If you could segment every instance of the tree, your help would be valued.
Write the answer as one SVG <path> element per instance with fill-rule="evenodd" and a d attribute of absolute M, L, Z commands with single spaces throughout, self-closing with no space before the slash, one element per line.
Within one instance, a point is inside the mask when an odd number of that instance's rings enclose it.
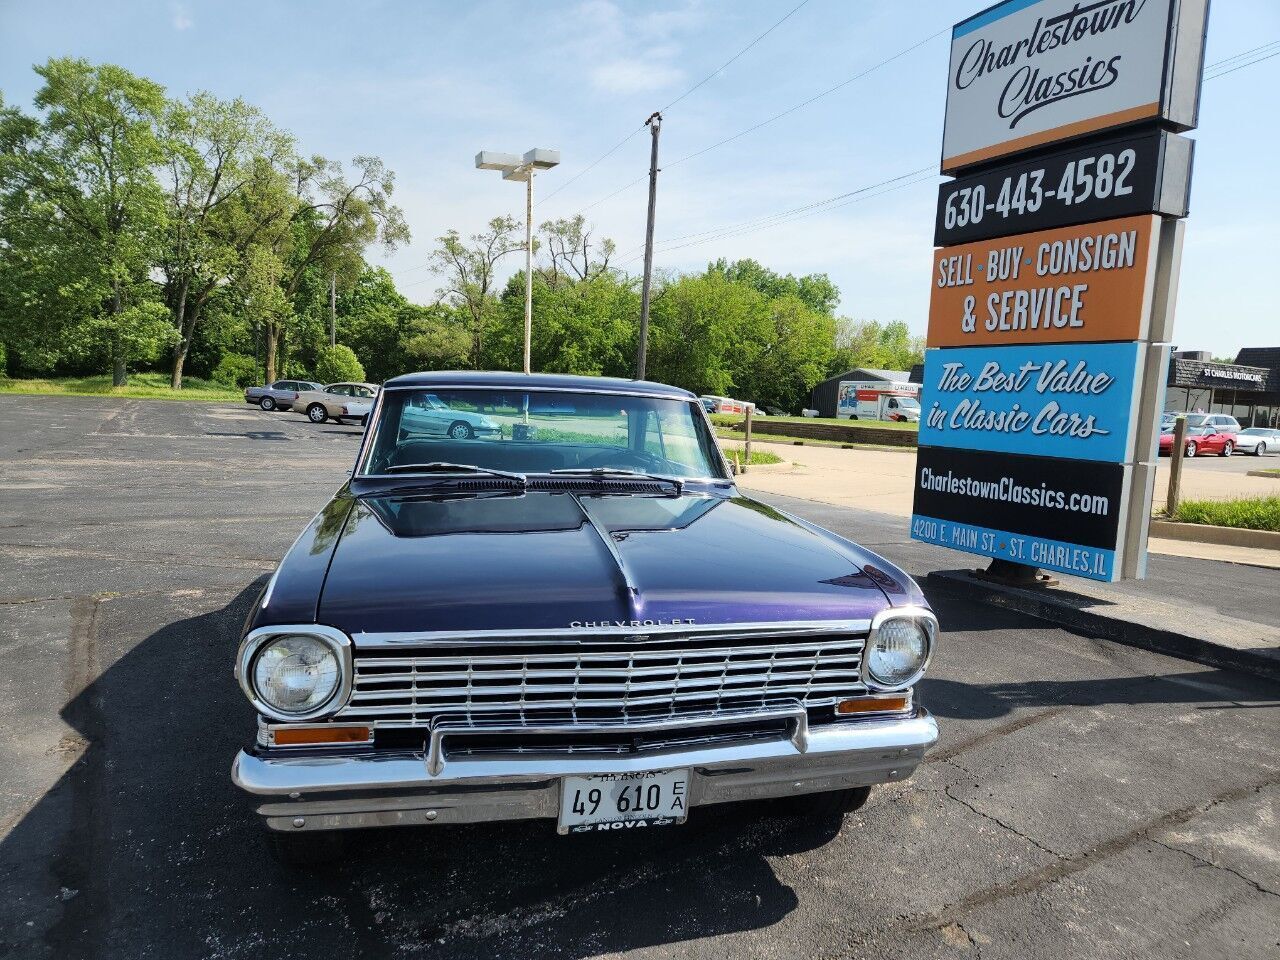
<path fill-rule="evenodd" d="M 663 285 L 652 304 L 649 355 L 649 373 L 656 379 L 702 394 L 728 395 L 734 386 L 735 350 L 740 349 L 742 330 L 758 321 L 757 314 L 768 306 L 761 294 L 748 285 L 733 282 L 720 273 L 711 272 L 700 276 L 685 276 Z"/>
<path fill-rule="evenodd" d="M 444 278 L 446 285 L 437 293 L 440 300 L 466 315 L 471 335 L 471 367 L 480 368 L 486 339 L 496 319 L 495 274 L 497 265 L 502 258 L 524 246 L 519 234 L 520 225 L 510 217 L 495 217 L 489 221 L 486 230 L 472 234 L 465 242 L 456 230 L 451 230 L 437 239 L 438 245 L 428 259 L 433 272 Z"/>
<path fill-rule="evenodd" d="M 315 368 L 315 377 L 324 383 L 330 383 L 346 381 L 363 382 L 365 378 L 365 370 L 350 347 L 341 344 L 326 346 L 321 350 Z"/>
<path fill-rule="evenodd" d="M 898 370 L 910 370 L 911 366 L 923 361 L 924 339 L 912 336 L 906 324 L 900 320 L 884 324 L 874 321 L 855 321 L 841 317 L 837 322 L 835 349 L 828 370 L 830 376 L 858 367 Z"/>
<path fill-rule="evenodd" d="M 588 281 L 609 271 L 609 261 L 615 252 L 614 241 L 605 237 L 596 244 L 600 255 L 598 259 L 592 260 L 592 232 L 582 215 L 578 214 L 572 218 L 544 222 L 539 229 L 546 238 L 546 247 L 550 261 L 547 272 L 548 284 L 553 288 L 558 287 L 562 277 Z"/>
<path fill-rule="evenodd" d="M 5 325 L 37 329 L 59 345 L 55 352 L 106 353 L 115 385 L 124 385 L 129 361 L 153 354 L 168 339 L 165 331 L 155 325 L 149 271 L 165 228 L 165 205 L 153 171 L 163 154 L 157 128 L 164 104 L 164 88 L 115 65 L 93 66 L 84 60 L 62 57 L 35 69 L 44 81 L 34 100 L 43 117 L 33 121 L 6 110 L 0 135 L 0 219 L 4 224 L 3 244 L 12 250 L 7 257 L 31 284 L 10 308 Z"/>
<path fill-rule="evenodd" d="M 345 284 L 354 283 L 365 268 L 363 253 L 366 247 L 378 241 L 388 252 L 410 239 L 402 210 L 390 202 L 395 177 L 376 156 L 358 156 L 352 161 L 357 175 L 348 181 L 341 164 L 315 155 L 309 159 L 295 159 L 292 174 L 296 204 L 288 231 L 281 232 L 274 251 L 283 268 L 281 285 L 293 308 L 291 315 L 294 320 L 317 319 L 318 309 L 327 309 L 326 295 L 331 278 L 341 278 Z M 287 325 L 274 328 L 267 355 L 273 359 L 284 350 Z"/>
<path fill-rule="evenodd" d="M 182 387 L 183 369 L 197 328 L 212 297 L 245 264 L 244 253 L 252 243 L 270 243 L 287 225 L 294 208 L 284 171 L 292 161 L 292 141 L 274 129 L 259 111 L 238 99 L 225 103 L 206 93 L 198 93 L 184 103 L 170 103 L 165 113 L 166 155 L 162 170 L 168 208 L 168 234 L 159 266 L 164 276 L 164 294 L 176 333 L 170 383 L 175 390 Z"/>
<path fill-rule="evenodd" d="M 731 262 L 722 258 L 709 265 L 708 272 L 722 275 L 731 282 L 746 284 L 771 300 L 785 296 L 795 296 L 811 310 L 831 316 L 840 300 L 839 290 L 825 274 L 812 274 L 797 278 L 790 274 L 781 275 L 764 267 L 754 260 L 746 259 Z"/>
<path fill-rule="evenodd" d="M 778 406 L 793 411 L 801 406 L 812 387 L 823 379 L 834 353 L 835 322 L 833 318 L 812 308 L 796 294 L 786 294 L 769 301 L 763 311 L 753 313 L 754 322 L 750 330 L 744 330 L 742 347 L 735 352 L 734 379 L 741 396 L 760 405 Z"/>
<path fill-rule="evenodd" d="M 584 375 L 629 376 L 633 368 L 635 343 L 638 327 L 639 301 L 636 282 L 609 272 L 595 273 L 585 280 L 573 280 L 561 273 L 559 283 L 553 283 L 546 271 L 535 271 L 533 289 L 533 321 L 531 337 L 531 366 L 539 371 Z M 524 277 L 521 271 L 509 280 L 500 299 L 498 318 L 482 359 L 486 367 L 520 369 L 523 351 Z"/>

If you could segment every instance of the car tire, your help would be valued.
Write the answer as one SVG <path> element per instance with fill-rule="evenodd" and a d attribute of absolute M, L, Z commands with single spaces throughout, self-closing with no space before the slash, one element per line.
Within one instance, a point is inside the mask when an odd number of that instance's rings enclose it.
<path fill-rule="evenodd" d="M 306 415 L 311 422 L 317 424 L 322 424 L 326 422 L 328 418 L 327 411 L 323 405 L 319 403 L 314 403 L 307 407 Z"/>
<path fill-rule="evenodd" d="M 346 835 L 340 831 L 320 831 L 309 833 L 285 833 L 270 830 L 266 839 L 270 855 L 279 863 L 288 867 L 303 868 L 319 867 L 332 862 L 343 855 L 346 845 Z"/>
<path fill-rule="evenodd" d="M 1265 455 L 1267 448 L 1265 442 L 1260 442 L 1255 446 L 1254 455 L 1259 457 Z"/>
<path fill-rule="evenodd" d="M 447 433 L 450 438 L 456 440 L 466 440 L 473 439 L 475 434 L 473 428 L 468 424 L 462 421 L 456 421 L 449 426 Z"/>
<path fill-rule="evenodd" d="M 261 409 L 266 412 L 271 412 L 275 410 L 277 406 L 276 401 L 271 396 L 263 396 L 258 402 Z"/>
<path fill-rule="evenodd" d="M 1225 457 L 1230 457 L 1234 451 L 1234 446 L 1232 442 L 1228 441 L 1224 443 L 1220 456 Z"/>
<path fill-rule="evenodd" d="M 848 418 L 848 419 L 853 420 L 858 420 L 859 416 L 856 414 L 850 414 Z"/>
<path fill-rule="evenodd" d="M 784 805 L 789 815 L 793 816 L 818 819 L 826 819 L 854 812 L 863 807 L 869 798 L 871 786 L 818 793 L 786 798 Z"/>
<path fill-rule="evenodd" d="M 1194 442 L 1189 442 L 1186 444 L 1185 457 L 1189 458 L 1193 458 L 1196 456 L 1198 448 Z"/>

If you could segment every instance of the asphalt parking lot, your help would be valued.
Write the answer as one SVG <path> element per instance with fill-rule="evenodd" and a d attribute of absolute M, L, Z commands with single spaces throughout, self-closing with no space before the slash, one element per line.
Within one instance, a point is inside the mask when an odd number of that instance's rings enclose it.
<path fill-rule="evenodd" d="M 230 675 L 240 624 L 275 562 L 351 467 L 359 430 L 231 405 L 0 396 L 0 654 L 0 956 L 73 958 L 457 957 L 883 957 L 1274 958 L 1280 948 L 1280 693 L 1274 684 L 1102 641 L 967 601 L 934 598 L 945 634 L 921 698 L 939 717 L 943 739 L 912 781 L 876 790 L 866 808 L 842 822 L 794 822 L 767 804 L 696 812 L 685 827 L 646 835 L 559 837 L 547 822 L 405 830 L 357 835 L 349 858 L 324 872 L 292 872 L 267 857 L 249 809 L 228 780 L 231 757 L 253 734 L 253 715 Z M 955 554 L 905 542 L 905 523 L 882 515 L 794 502 L 783 504 L 868 542 L 915 573 L 958 564 Z M 1226 582 L 1225 564 L 1155 557 L 1152 576 Z"/>

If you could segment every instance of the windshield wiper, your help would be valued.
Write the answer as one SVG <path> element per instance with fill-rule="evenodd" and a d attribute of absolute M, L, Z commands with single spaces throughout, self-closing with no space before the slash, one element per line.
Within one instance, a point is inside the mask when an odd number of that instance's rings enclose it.
<path fill-rule="evenodd" d="M 603 479 L 615 477 L 641 479 L 670 483 L 674 485 L 678 493 L 683 489 L 683 481 L 674 477 L 619 468 L 599 467 L 579 467 L 554 469 L 548 472 L 553 475 L 584 476 L 599 479 Z"/>
<path fill-rule="evenodd" d="M 526 476 L 520 473 L 487 468 L 469 464 L 462 464 L 438 461 L 421 463 L 399 464 L 389 466 L 383 469 L 385 473 L 404 472 L 437 473 L 475 473 L 513 480 L 524 486 L 527 482 Z"/>

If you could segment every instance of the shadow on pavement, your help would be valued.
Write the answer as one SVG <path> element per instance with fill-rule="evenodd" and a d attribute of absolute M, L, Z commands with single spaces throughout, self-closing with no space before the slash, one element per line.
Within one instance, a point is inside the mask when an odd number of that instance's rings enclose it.
<path fill-rule="evenodd" d="M 99 605 L 79 611 L 78 645 L 109 666 L 61 711 L 88 746 L 69 770 L 0 843 L 0 893 L 12 882 L 15 895 L 0 906 L 0 955 L 20 957 L 254 957 L 412 954 L 416 956 L 587 956 L 771 926 L 798 906 L 796 892 L 778 880 L 766 858 L 811 850 L 834 839 L 842 823 L 788 820 L 766 803 L 694 811 L 686 826 L 639 835 L 559 837 L 548 821 L 352 833 L 346 858 L 317 872 L 290 870 L 269 859 L 256 816 L 228 778 L 231 759 L 253 734 L 253 714 L 230 674 L 242 620 L 262 587 L 261 579 L 220 610 L 170 623 L 135 645 L 129 637 L 130 606 Z"/>

